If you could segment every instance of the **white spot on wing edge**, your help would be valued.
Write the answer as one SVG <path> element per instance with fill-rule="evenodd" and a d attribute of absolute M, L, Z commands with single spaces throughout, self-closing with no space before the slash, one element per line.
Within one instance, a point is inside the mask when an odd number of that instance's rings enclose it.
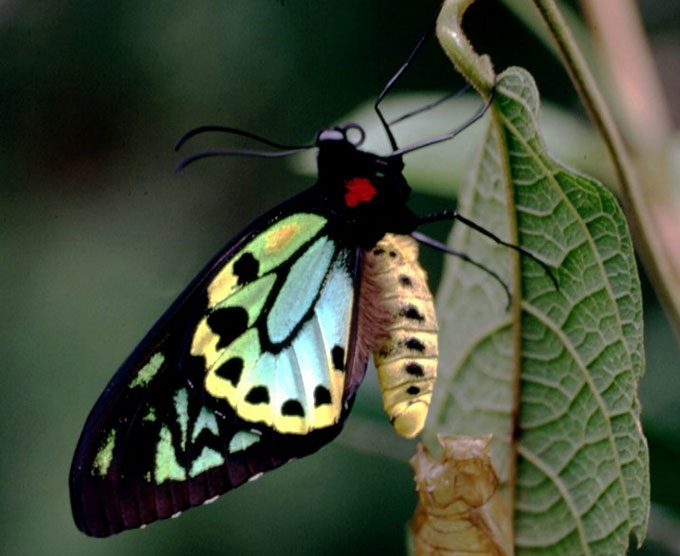
<path fill-rule="evenodd" d="M 258 479 L 264 474 L 263 472 L 259 472 L 248 479 L 248 482 L 252 482 L 257 480 Z"/>
<path fill-rule="evenodd" d="M 211 504 L 216 501 L 219 497 L 219 495 L 216 495 L 212 497 L 205 500 L 202 504 L 203 505 L 207 505 Z"/>

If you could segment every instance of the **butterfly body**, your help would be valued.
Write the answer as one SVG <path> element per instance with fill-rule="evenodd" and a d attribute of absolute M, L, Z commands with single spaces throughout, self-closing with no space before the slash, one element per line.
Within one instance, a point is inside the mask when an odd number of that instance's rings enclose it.
<path fill-rule="evenodd" d="M 339 433 L 364 375 L 370 353 L 374 351 L 384 392 L 384 405 L 398 433 L 411 437 L 422 428 L 436 369 L 436 327 L 432 299 L 416 259 L 417 251 L 409 237 L 419 220 L 405 205 L 411 191 L 402 174 L 403 164 L 399 156 L 383 157 L 362 151 L 349 141 L 343 127 L 322 131 L 317 138 L 319 177 L 315 185 L 262 216 L 226 245 L 198 275 L 142 341 L 112 379 L 88 417 L 73 460 L 70 479 L 72 508 L 77 527 L 92 536 L 105 536 L 174 515 L 189 507 L 212 501 L 216 496 L 290 460 L 316 451 Z M 401 264 L 413 282 L 396 297 L 389 292 L 394 281 L 399 289 Z M 380 242 L 389 242 L 386 263 L 374 254 Z M 401 309 L 413 306 L 425 321 L 409 318 Z M 404 348 L 412 366 L 397 363 Z M 404 319 L 421 328 L 410 330 Z"/>
<path fill-rule="evenodd" d="M 407 438 L 415 437 L 423 428 L 430 402 L 437 370 L 438 352 L 437 324 L 433 297 L 427 283 L 427 276 L 418 261 L 418 245 L 410 236 L 391 234 L 386 234 L 375 246 L 364 254 L 364 306 L 374 306 L 373 313 L 383 315 L 373 350 L 373 355 L 382 392 L 383 405 L 397 433 Z"/>

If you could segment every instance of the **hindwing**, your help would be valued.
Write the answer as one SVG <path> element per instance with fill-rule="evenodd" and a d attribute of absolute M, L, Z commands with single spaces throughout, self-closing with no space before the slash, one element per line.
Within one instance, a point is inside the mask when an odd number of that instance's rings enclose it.
<path fill-rule="evenodd" d="M 217 275 L 208 287 L 208 309 L 196 328 L 191 342 L 190 355 L 204 358 L 206 366 L 205 391 L 210 396 L 227 401 L 240 417 L 250 422 L 262 422 L 280 432 L 302 434 L 337 423 L 341 412 L 353 293 L 353 278 L 347 271 L 351 252 L 340 249 L 331 237 L 320 232 L 328 221 L 315 214 L 294 214 L 273 225 L 249 243 Z"/>
<path fill-rule="evenodd" d="M 90 414 L 78 444 L 70 475 L 72 508 L 77 526 L 90 535 L 105 536 L 170 516 L 189 507 L 210 501 L 220 494 L 292 459 L 315 451 L 338 434 L 365 371 L 366 356 L 358 355 L 356 325 L 359 253 L 356 247 L 342 245 L 328 218 L 309 208 L 299 196 L 262 218 L 227 245 L 185 290 L 114 376 Z"/>

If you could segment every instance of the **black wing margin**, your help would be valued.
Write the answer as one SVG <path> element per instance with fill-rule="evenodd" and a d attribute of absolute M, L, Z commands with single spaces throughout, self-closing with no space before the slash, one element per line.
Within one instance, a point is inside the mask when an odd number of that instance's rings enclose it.
<path fill-rule="evenodd" d="M 355 356 L 358 302 L 354 303 L 348 353 L 348 367 L 342 415 L 334 425 L 301 434 L 283 434 L 263 424 L 246 422 L 223 400 L 216 400 L 204 392 L 205 367 L 203 358 L 190 355 L 191 334 L 208 308 L 207 286 L 245 243 L 282 217 L 313 210 L 303 194 L 286 202 L 262 217 L 227 244 L 189 285 L 142 341 L 113 377 L 90 413 L 78 443 L 72 464 L 69 481 L 73 516 L 79 529 L 91 536 L 103 537 L 173 516 L 190 507 L 213 501 L 217 496 L 288 461 L 314 452 L 337 436 L 353 403 L 355 390 L 365 371 L 366 358 Z M 354 292 L 358 292 L 360 254 L 358 249 L 344 248 L 347 270 L 354 278 Z"/>

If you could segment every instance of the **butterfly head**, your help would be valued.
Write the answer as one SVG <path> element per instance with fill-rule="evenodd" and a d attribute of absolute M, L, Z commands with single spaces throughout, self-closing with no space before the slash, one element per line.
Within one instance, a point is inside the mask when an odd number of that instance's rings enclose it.
<path fill-rule="evenodd" d="M 403 174 L 404 163 L 400 155 L 382 156 L 359 149 L 365 138 L 365 131 L 355 123 L 343 126 L 324 129 L 317 134 L 316 144 L 318 151 L 318 187 L 323 190 L 323 195 L 333 212 L 341 214 L 350 226 L 361 229 L 364 237 L 369 238 L 369 244 L 387 232 L 410 233 L 414 227 L 410 212 L 405 205 L 411 190 Z"/>

